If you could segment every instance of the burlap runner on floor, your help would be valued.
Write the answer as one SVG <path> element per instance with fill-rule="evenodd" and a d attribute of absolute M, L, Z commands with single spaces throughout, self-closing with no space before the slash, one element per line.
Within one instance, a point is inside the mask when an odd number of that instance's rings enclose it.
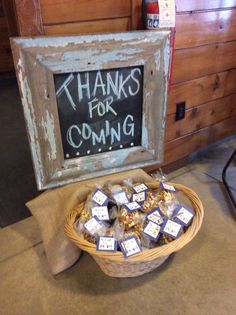
<path fill-rule="evenodd" d="M 30 201 L 26 204 L 27 206 L 38 222 L 41 230 L 43 242 L 49 265 L 53 274 L 57 274 L 73 265 L 79 258 L 81 253 L 80 249 L 73 244 L 66 236 L 64 233 L 64 221 L 67 214 L 75 205 L 83 201 L 86 197 L 88 193 L 96 187 L 96 185 L 101 185 L 108 182 L 113 183 L 122 183 L 125 179 L 130 178 L 135 182 L 146 181 L 150 181 L 151 177 L 141 169 L 134 170 L 110 175 L 68 185 L 55 189 L 49 190 L 43 193 L 38 197 Z"/>

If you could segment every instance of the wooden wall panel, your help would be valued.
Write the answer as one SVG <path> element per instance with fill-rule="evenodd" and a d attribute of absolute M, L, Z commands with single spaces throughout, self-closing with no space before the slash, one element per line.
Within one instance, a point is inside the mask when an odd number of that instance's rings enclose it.
<path fill-rule="evenodd" d="M 42 19 L 44 24 L 53 23 L 60 23 L 74 21 L 83 21 L 103 19 L 108 18 L 127 17 L 131 15 L 131 4 L 130 0 L 118 0 L 114 1 L 108 0 L 79 0 L 40 0 L 41 7 Z"/>
<path fill-rule="evenodd" d="M 131 27 L 131 22 L 130 18 L 119 18 L 115 19 L 110 19 L 94 21 L 83 22 L 75 23 L 69 23 L 53 25 L 45 26 L 45 34 L 48 35 L 61 35 L 82 34 L 87 34 L 89 29 L 90 34 L 91 33 L 98 33 L 126 31 L 130 29 Z"/>
<path fill-rule="evenodd" d="M 143 28 L 142 15 L 142 0 L 131 0 L 131 29 L 134 30 L 139 30 Z"/>
<path fill-rule="evenodd" d="M 176 1 L 177 12 L 193 11 L 200 10 L 206 10 L 219 9 L 235 7 L 236 5 L 236 0 L 176 0 L 175 3 Z"/>
<path fill-rule="evenodd" d="M 177 15 L 176 20 L 176 39 L 175 48 L 177 49 L 189 47 L 194 47 L 206 44 L 210 44 L 215 43 L 236 40 L 236 8 L 231 10 L 215 11 L 197 12 L 185 14 Z"/>
<path fill-rule="evenodd" d="M 41 35 L 44 33 L 42 21 L 40 4 L 39 0 L 14 0 L 16 16 L 18 28 L 18 31 L 21 36 L 32 36 Z"/>
<path fill-rule="evenodd" d="M 175 83 L 191 80 L 195 78 L 201 77 L 206 75 L 224 71 L 224 70 L 228 70 L 236 67 L 236 41 L 231 42 L 201 46 L 196 48 L 192 48 L 177 50 L 175 52 L 174 58 L 173 73 L 173 77 L 172 82 Z"/>
<path fill-rule="evenodd" d="M 2 2 L 0 0 L 0 17 L 3 17 L 4 15 Z"/>
<path fill-rule="evenodd" d="M 170 141 L 165 144 L 165 155 L 164 164 L 166 165 L 173 162 L 181 159 L 187 156 L 191 153 L 196 151 L 203 147 L 211 144 L 223 138 L 231 135 L 236 133 L 236 116 L 235 116 L 228 119 L 211 126 L 199 130 L 193 134 L 189 134 L 176 140 Z"/>
<path fill-rule="evenodd" d="M 235 97 L 236 91 L 236 0 L 176 0 L 177 10 L 177 30 L 172 83 L 170 95 L 167 122 L 168 128 L 166 136 L 167 141 L 165 150 L 166 154 L 165 164 L 184 158 L 189 154 L 217 140 L 236 132 Z M 20 35 L 33 35 L 40 34 L 55 35 L 121 31 L 141 28 L 141 0 L 120 0 L 114 1 L 106 0 L 15 0 L 20 12 Z M 186 101 L 186 118 L 179 122 L 175 122 L 176 103 Z M 30 10 L 24 11 L 29 6 Z"/>
<path fill-rule="evenodd" d="M 175 118 L 175 114 L 168 115 L 167 119 L 166 138 L 166 142 L 171 141 L 187 134 L 192 133 L 198 130 L 217 123 L 226 119 L 233 116 L 236 116 L 236 94 L 235 94 L 204 104 L 200 106 L 194 107 L 186 111 L 185 118 L 176 122 Z"/>
<path fill-rule="evenodd" d="M 171 86 L 168 104 L 168 114 L 172 114 L 176 112 L 176 104 L 185 101 L 186 103 L 186 109 L 203 104 L 222 97 L 227 96 L 231 94 L 236 93 L 236 68 L 231 70 L 203 77 L 193 80 Z"/>
<path fill-rule="evenodd" d="M 12 57 L 9 40 L 9 34 L 7 21 L 4 15 L 3 7 L 1 2 L 0 11 L 0 58 L 0 72 L 3 72 L 12 71 L 14 68 Z"/>
<path fill-rule="evenodd" d="M 4 15 L 6 19 L 8 27 L 8 32 L 10 36 L 17 36 L 18 34 L 17 27 L 17 23 L 15 13 L 14 1 L 12 0 L 0 0 L 1 3 L 2 1 L 3 11 L 4 11 Z"/>

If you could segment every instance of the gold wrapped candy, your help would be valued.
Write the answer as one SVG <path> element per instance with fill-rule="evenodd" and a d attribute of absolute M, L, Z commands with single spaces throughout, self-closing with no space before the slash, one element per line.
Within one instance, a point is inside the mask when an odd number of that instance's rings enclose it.
<path fill-rule="evenodd" d="M 90 211 L 86 208 L 84 208 L 81 213 L 80 218 L 80 222 L 86 223 L 84 222 L 86 222 L 93 217 L 92 216 L 92 215 Z"/>
<path fill-rule="evenodd" d="M 157 196 L 159 200 L 159 202 L 169 203 L 173 201 L 174 199 L 174 197 L 172 193 L 168 191 L 162 190 L 160 190 Z"/>
<path fill-rule="evenodd" d="M 126 230 L 130 229 L 140 222 L 140 216 L 138 211 L 134 211 L 128 212 L 125 208 L 121 208 L 118 215 L 119 222 L 123 224 L 125 229 Z"/>
<path fill-rule="evenodd" d="M 96 237 L 86 232 L 84 232 L 83 235 L 85 240 L 86 240 L 91 243 L 96 244 Z"/>
<path fill-rule="evenodd" d="M 170 217 L 173 213 L 173 212 L 176 207 L 176 200 L 174 194 L 168 191 L 162 190 L 158 193 L 159 202 L 159 206 L 162 212 L 165 216 Z"/>
<path fill-rule="evenodd" d="M 159 207 L 158 206 L 159 201 L 158 196 L 150 191 L 147 192 L 147 197 L 142 206 L 141 212 L 142 210 L 145 213 L 147 213 L 155 208 Z"/>
<path fill-rule="evenodd" d="M 123 238 L 124 239 L 126 239 L 130 237 L 136 237 L 136 238 L 141 245 L 141 235 L 137 230 L 133 228 L 134 229 L 130 229 L 130 230 L 125 232 Z"/>
<path fill-rule="evenodd" d="M 162 234 L 159 238 L 157 244 L 159 246 L 165 245 L 173 241 L 174 240 L 170 237 L 166 235 Z"/>

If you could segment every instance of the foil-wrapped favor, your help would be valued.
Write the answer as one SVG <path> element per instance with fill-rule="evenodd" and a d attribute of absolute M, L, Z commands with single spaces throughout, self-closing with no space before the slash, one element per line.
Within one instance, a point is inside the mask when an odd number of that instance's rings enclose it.
<path fill-rule="evenodd" d="M 157 246 L 162 246 L 167 244 L 173 241 L 173 239 L 166 235 L 162 234 L 159 238 L 157 242 Z"/>
<path fill-rule="evenodd" d="M 159 206 L 161 210 L 164 215 L 170 218 L 173 214 L 178 204 L 178 202 L 174 194 L 168 191 L 162 190 L 158 193 L 159 202 Z"/>
<path fill-rule="evenodd" d="M 90 210 L 84 207 L 81 213 L 80 218 L 80 222 L 86 222 L 93 217 L 92 216 L 92 215 Z"/>
<path fill-rule="evenodd" d="M 175 198 L 173 194 L 174 193 L 168 192 L 170 191 L 160 190 L 158 194 L 157 195 L 157 196 L 159 200 L 159 202 L 169 203 L 175 200 Z"/>
<path fill-rule="evenodd" d="M 134 227 L 134 231 L 137 233 L 138 233 L 142 247 L 147 248 L 145 249 L 150 249 L 155 247 L 156 245 L 156 243 L 151 240 L 144 232 L 144 230 L 149 221 L 147 220 L 146 215 L 145 217 L 140 224 L 138 224 Z"/>
<path fill-rule="evenodd" d="M 141 212 L 142 211 L 144 212 L 147 213 L 153 209 L 158 207 L 159 201 L 159 200 L 156 194 L 150 191 L 147 192 L 147 197 L 142 206 Z"/>
<path fill-rule="evenodd" d="M 97 241 L 96 237 L 86 232 L 84 232 L 83 235 L 84 239 L 91 243 L 96 244 L 96 239 Z"/>
<path fill-rule="evenodd" d="M 125 229 L 126 230 L 130 229 L 140 222 L 140 216 L 138 211 L 133 211 L 129 212 L 123 207 L 122 207 L 119 212 L 118 215 L 119 222 L 123 224 Z"/>
<path fill-rule="evenodd" d="M 128 231 L 124 232 L 123 239 L 126 239 L 132 237 L 136 237 L 136 238 L 141 246 L 141 242 L 140 238 L 141 236 L 139 232 L 135 229 L 131 229 Z"/>

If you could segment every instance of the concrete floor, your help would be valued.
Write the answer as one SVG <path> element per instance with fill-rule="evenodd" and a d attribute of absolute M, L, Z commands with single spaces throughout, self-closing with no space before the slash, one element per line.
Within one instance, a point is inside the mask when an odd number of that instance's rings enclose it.
<path fill-rule="evenodd" d="M 187 166 L 169 174 L 168 178 L 173 181 L 187 185 L 198 193 L 205 207 L 205 216 L 202 228 L 196 238 L 187 246 L 169 258 L 164 265 L 152 272 L 137 278 L 123 279 L 115 279 L 104 275 L 90 256 L 85 253 L 77 264 L 68 270 L 55 277 L 50 274 L 40 236 L 40 232 L 34 217 L 29 218 L 0 230 L 0 315 L 7 315 L 58 315 L 62 314 L 97 315 L 140 315 L 232 315 L 236 314 L 236 224 L 234 212 L 221 183 L 221 171 L 236 144 L 236 137 L 231 139 L 209 149 L 194 157 L 193 161 Z M 236 166 L 231 166 L 230 175 L 231 186 L 236 188 Z"/>

